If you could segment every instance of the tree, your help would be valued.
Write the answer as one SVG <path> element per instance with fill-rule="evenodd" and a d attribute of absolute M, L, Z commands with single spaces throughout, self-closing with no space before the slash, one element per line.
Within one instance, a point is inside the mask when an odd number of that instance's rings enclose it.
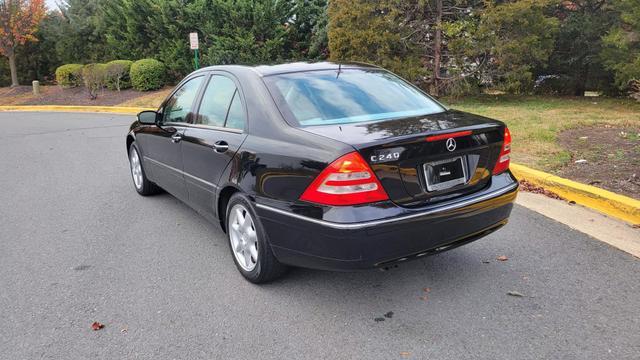
<path fill-rule="evenodd" d="M 292 59 L 322 59 L 327 57 L 326 11 L 328 4 L 327 0 L 291 0 L 290 13 L 289 19 L 286 21 L 287 31 L 286 49 L 289 51 L 288 57 Z"/>
<path fill-rule="evenodd" d="M 59 39 L 64 35 L 61 31 L 61 27 L 63 19 L 58 11 L 51 11 L 45 16 L 38 26 L 38 29 L 35 35 L 38 40 L 37 42 L 29 42 L 17 48 L 16 55 L 21 61 L 17 64 L 19 81 L 24 82 L 37 79 L 43 82 L 53 81 L 54 77 L 53 74 L 58 66 L 62 64 L 56 51 L 56 45 Z"/>
<path fill-rule="evenodd" d="M 24 44 L 28 41 L 33 41 L 37 40 L 34 35 L 37 29 L 38 25 L 45 13 L 45 9 L 43 0 L 0 0 L 0 52 L 8 58 L 11 75 L 11 86 L 18 86 L 19 84 L 16 63 L 16 47 Z"/>
<path fill-rule="evenodd" d="M 106 50 L 104 35 L 101 30 L 103 19 L 100 7 L 103 2 L 113 2 L 110 0 L 63 0 L 60 6 L 60 10 L 63 20 L 60 31 L 61 35 L 56 44 L 56 51 L 60 59 L 65 63 L 78 63 L 99 62 L 105 60 Z"/>
<path fill-rule="evenodd" d="M 561 81 L 556 82 L 562 87 L 555 91 L 582 97 L 587 87 L 594 88 L 606 88 L 612 81 L 610 74 L 604 70 L 600 56 L 602 49 L 602 37 L 612 26 L 616 14 L 611 10 L 610 1 L 604 0 L 575 0 L 573 1 L 563 1 L 556 11 L 555 15 L 559 20 L 559 26 L 554 49 L 551 55 L 548 68 L 544 73 L 560 77 Z"/>
<path fill-rule="evenodd" d="M 427 70 L 428 77 L 424 80 L 425 86 L 429 88 L 430 93 L 436 96 L 446 93 L 457 93 L 463 88 L 467 88 L 467 80 L 471 78 L 475 79 L 486 63 L 488 55 L 480 46 L 478 27 L 483 7 L 483 0 L 414 0 L 399 2 L 401 11 L 404 15 L 404 20 L 400 25 L 408 35 L 403 37 L 403 41 L 420 53 Z"/>
<path fill-rule="evenodd" d="M 335 61 L 358 61 L 372 63 L 389 69 L 414 82 L 419 81 L 429 74 L 423 64 L 420 49 L 407 43 L 406 39 L 409 34 L 405 28 L 398 25 L 404 21 L 404 15 L 399 6 L 399 0 L 330 0 L 328 8 L 328 38 L 330 58 Z"/>
<path fill-rule="evenodd" d="M 640 0 L 618 0 L 614 2 L 614 7 L 618 13 L 615 25 L 610 30 L 603 38 L 604 46 L 601 55 L 605 67 L 614 73 L 616 85 L 621 89 L 625 89 L 630 86 L 638 86 L 640 79 Z"/>
<path fill-rule="evenodd" d="M 485 46 L 491 56 L 485 76 L 497 86 L 508 92 L 521 93 L 529 91 L 533 85 L 534 68 L 546 66 L 553 50 L 558 29 L 558 20 L 553 14 L 556 0 L 508 0 L 496 2 L 488 2 L 483 14 L 479 30 L 484 36 Z"/>

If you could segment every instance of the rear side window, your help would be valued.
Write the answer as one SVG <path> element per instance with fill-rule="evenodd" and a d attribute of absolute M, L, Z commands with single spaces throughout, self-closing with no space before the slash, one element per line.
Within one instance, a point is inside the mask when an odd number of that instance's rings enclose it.
<path fill-rule="evenodd" d="M 245 120 L 244 117 L 244 109 L 234 82 L 230 78 L 219 75 L 213 75 L 204 93 L 199 110 L 197 121 L 198 124 L 239 129 L 243 129 Z"/>
<path fill-rule="evenodd" d="M 268 76 L 264 78 L 267 85 L 281 111 L 292 125 L 303 126 L 342 124 L 394 119 L 431 114 L 445 111 L 445 109 L 429 97 L 393 74 L 382 70 L 344 69 L 292 73 Z"/>

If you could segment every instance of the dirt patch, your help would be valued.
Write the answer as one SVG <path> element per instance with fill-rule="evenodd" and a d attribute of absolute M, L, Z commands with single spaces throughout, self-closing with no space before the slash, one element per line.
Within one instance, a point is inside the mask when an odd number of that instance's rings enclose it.
<path fill-rule="evenodd" d="M 147 96 L 151 93 L 145 92 L 141 92 L 129 89 L 120 91 L 114 91 L 104 90 L 99 92 L 97 99 L 91 100 L 87 91 L 84 87 L 65 89 L 58 86 L 41 86 L 41 96 L 33 96 L 31 86 L 20 86 L 13 88 L 0 88 L 0 105 L 74 105 L 97 106 L 114 106 L 143 96 Z"/>
<path fill-rule="evenodd" d="M 557 175 L 635 198 L 640 200 L 640 128 L 621 128 L 608 125 L 573 129 L 562 132 L 559 136 L 559 144 L 571 154 L 571 159 L 568 164 L 558 171 Z"/>

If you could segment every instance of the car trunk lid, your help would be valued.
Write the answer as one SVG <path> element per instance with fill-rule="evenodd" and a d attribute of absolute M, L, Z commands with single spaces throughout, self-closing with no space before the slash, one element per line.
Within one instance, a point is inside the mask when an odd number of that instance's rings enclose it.
<path fill-rule="evenodd" d="M 398 204 L 410 207 L 423 205 L 449 199 L 479 190 L 487 185 L 491 177 L 492 170 L 498 158 L 503 140 L 504 124 L 498 121 L 475 115 L 453 110 L 449 110 L 442 113 L 385 121 L 351 124 L 305 127 L 304 130 L 350 144 L 359 152 L 372 168 L 391 200 Z"/>

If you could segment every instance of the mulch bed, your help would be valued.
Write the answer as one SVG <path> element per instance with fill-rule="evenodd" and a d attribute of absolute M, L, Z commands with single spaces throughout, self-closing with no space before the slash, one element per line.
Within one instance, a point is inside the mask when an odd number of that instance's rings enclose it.
<path fill-rule="evenodd" d="M 95 106 L 113 106 L 146 94 L 130 89 L 119 91 L 111 91 L 105 90 L 98 93 L 97 99 L 91 100 L 87 91 L 84 87 L 66 89 L 56 86 L 43 86 L 41 89 L 42 93 L 40 97 L 29 96 L 32 90 L 31 86 L 21 86 L 13 88 L 3 88 L 0 92 L 0 105 L 3 105 L 2 97 L 20 96 L 20 101 L 10 103 L 13 105 L 72 105 Z"/>
<path fill-rule="evenodd" d="M 22 104 L 25 105 L 38 105 L 47 104 L 66 105 L 111 106 L 116 105 L 136 97 L 141 96 L 141 93 L 133 90 L 111 91 L 102 91 L 98 93 L 98 97 L 94 100 L 90 99 L 89 95 L 86 89 L 82 87 L 67 89 L 62 89 L 58 87 L 50 87 L 47 92 L 39 98 L 34 98 Z"/>
<path fill-rule="evenodd" d="M 556 173 L 560 176 L 622 194 L 633 198 L 640 199 L 640 129 L 624 128 L 619 128 L 608 125 L 575 129 L 562 132 L 559 136 L 559 143 L 571 153 L 571 161 Z"/>

